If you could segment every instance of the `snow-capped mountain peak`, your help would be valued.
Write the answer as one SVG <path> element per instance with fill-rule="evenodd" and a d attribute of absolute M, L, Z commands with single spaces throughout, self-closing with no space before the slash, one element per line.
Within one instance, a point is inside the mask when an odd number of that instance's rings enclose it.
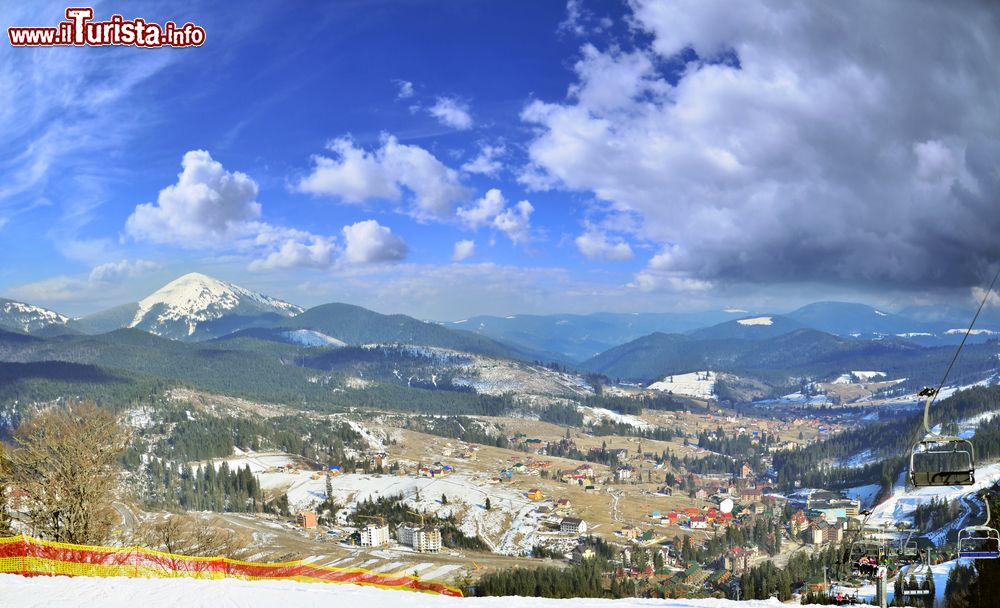
<path fill-rule="evenodd" d="M 302 308 L 199 273 L 189 273 L 171 282 L 138 303 L 138 308 L 129 327 L 137 327 L 163 336 L 179 338 L 194 337 L 200 325 L 220 320 L 229 315 L 244 317 L 266 315 L 270 314 L 288 317 L 301 313 Z"/>
<path fill-rule="evenodd" d="M 0 325 L 15 328 L 25 332 L 30 332 L 49 325 L 64 325 L 71 321 L 68 317 L 47 309 L 15 301 L 0 298 Z"/>

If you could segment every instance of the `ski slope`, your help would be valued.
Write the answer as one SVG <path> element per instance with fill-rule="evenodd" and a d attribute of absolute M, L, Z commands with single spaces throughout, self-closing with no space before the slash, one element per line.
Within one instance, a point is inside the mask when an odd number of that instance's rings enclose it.
<path fill-rule="evenodd" d="M 1000 478 L 1000 463 L 994 463 L 989 465 L 976 467 L 976 484 L 969 486 L 949 486 L 914 488 L 905 488 L 905 470 L 897 481 L 889 498 L 875 507 L 869 520 L 869 525 L 891 525 L 911 518 L 918 504 L 928 504 L 933 497 L 948 501 L 955 500 L 977 492 L 996 483 Z"/>
<path fill-rule="evenodd" d="M 162 608 L 178 606 L 186 607 L 271 608 L 290 606 L 297 608 L 327 608 L 340 605 L 353 605 L 368 608 L 451 608 L 623 608 L 636 607 L 683 608 L 779 608 L 785 605 L 774 599 L 739 602 L 716 599 L 665 600 L 632 598 L 621 600 L 589 599 L 553 599 L 510 597 L 472 598 L 456 598 L 349 585 L 299 583 L 290 581 L 264 581 L 168 579 L 86 578 L 45 577 L 27 578 L 16 575 L 0 575 L 0 603 L 6 608 L 65 608 L 83 606 L 99 606 L 103 608 Z"/>
<path fill-rule="evenodd" d="M 673 374 L 666 376 L 661 380 L 648 386 L 647 389 L 668 392 L 675 394 L 707 399 L 713 397 L 717 376 L 714 371 L 701 371 L 683 374 Z"/>

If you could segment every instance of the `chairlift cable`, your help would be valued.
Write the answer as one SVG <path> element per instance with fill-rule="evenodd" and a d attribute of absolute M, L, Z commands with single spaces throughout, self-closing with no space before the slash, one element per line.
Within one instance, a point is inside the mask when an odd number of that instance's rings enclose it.
<path fill-rule="evenodd" d="M 938 435 L 931 430 L 929 423 L 929 411 L 940 392 L 943 388 L 947 379 L 978 319 L 984 307 L 987 302 L 1000 275 L 1000 267 L 994 276 L 971 322 L 946 370 L 938 387 L 929 395 L 925 404 L 924 421 L 925 432 L 929 435 Z"/>

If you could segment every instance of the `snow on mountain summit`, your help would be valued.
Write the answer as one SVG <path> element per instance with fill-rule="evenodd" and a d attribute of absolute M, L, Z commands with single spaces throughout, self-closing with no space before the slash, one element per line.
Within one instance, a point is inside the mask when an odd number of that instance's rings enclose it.
<path fill-rule="evenodd" d="M 288 317 L 301 313 L 303 309 L 296 306 L 199 273 L 189 273 L 171 282 L 138 303 L 138 308 L 129 327 L 135 327 L 168 337 L 193 337 L 201 324 L 219 320 L 229 315 L 245 317 L 272 314 Z"/>
<path fill-rule="evenodd" d="M 69 322 L 69 318 L 53 311 L 32 305 L 0 298 L 0 325 L 16 328 L 22 331 L 29 332 L 39 329 L 48 325 L 64 325 Z"/>

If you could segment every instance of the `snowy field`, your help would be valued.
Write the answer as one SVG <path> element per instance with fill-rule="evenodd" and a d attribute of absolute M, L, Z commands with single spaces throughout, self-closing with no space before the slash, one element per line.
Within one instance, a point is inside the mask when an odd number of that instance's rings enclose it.
<path fill-rule="evenodd" d="M 876 484 L 870 484 L 868 485 L 860 486 L 849 488 L 844 492 L 847 497 L 851 499 L 860 499 L 862 509 L 870 508 L 874 500 L 880 489 L 880 485 Z"/>
<path fill-rule="evenodd" d="M 297 608 L 327 608 L 338 605 L 360 605 L 366 608 L 395 608 L 402 605 L 411 608 L 626 608 L 636 606 L 670 608 L 778 608 L 785 605 L 775 600 L 763 600 L 739 602 L 715 599 L 664 600 L 648 599 L 603 600 L 599 599 L 569 599 L 563 600 L 513 597 L 473 598 L 455 598 L 348 585 L 298 583 L 290 581 L 261 581 L 169 579 L 83 578 L 25 578 L 15 575 L 0 575 L 0 601 L 5 608 L 62 608 L 84 606 L 100 606 L 104 608 L 160 608 L 179 606 L 186 607 L 273 608 L 279 606 L 293 606 Z"/>
<path fill-rule="evenodd" d="M 852 371 L 849 373 L 843 374 L 832 382 L 834 384 L 852 384 L 858 382 L 869 382 L 873 380 L 886 377 L 886 373 L 878 371 Z"/>
<path fill-rule="evenodd" d="M 710 371 L 701 371 L 692 373 L 669 375 L 662 380 L 650 385 L 647 389 L 668 392 L 673 394 L 704 398 L 711 398 L 714 393 L 714 387 L 717 380 L 717 373 Z"/>
<path fill-rule="evenodd" d="M 583 415 L 583 420 L 585 424 L 590 424 L 605 419 L 611 422 L 626 424 L 641 429 L 650 429 L 654 426 L 635 415 L 625 414 L 621 414 L 605 408 L 592 408 L 579 405 L 579 409 Z"/>
<path fill-rule="evenodd" d="M 769 326 L 773 325 L 773 317 L 756 317 L 754 318 L 742 319 L 737 321 L 738 324 L 745 326 Z"/>
<path fill-rule="evenodd" d="M 768 399 L 755 402 L 756 406 L 779 405 L 793 405 L 814 406 L 826 405 L 831 403 L 825 394 L 819 394 L 810 396 L 798 391 L 783 396 L 776 399 Z"/>
<path fill-rule="evenodd" d="M 279 452 L 252 452 L 244 453 L 238 448 L 234 448 L 235 455 L 231 457 L 214 459 L 210 461 L 217 469 L 224 461 L 232 471 L 249 465 L 251 473 L 258 474 L 268 470 L 293 464 L 294 460 L 289 455 Z M 199 463 L 192 463 L 192 469 L 198 469 Z"/>
<path fill-rule="evenodd" d="M 369 474 L 346 474 L 330 478 L 332 492 L 336 503 L 349 506 L 368 499 L 402 495 L 406 504 L 415 511 L 425 513 L 430 517 L 446 517 L 453 514 L 457 517 L 460 529 L 469 536 L 480 536 L 494 552 L 512 555 L 522 555 L 542 540 L 542 519 L 536 510 L 539 505 L 551 505 L 550 501 L 535 502 L 528 499 L 521 490 L 508 485 L 487 483 L 487 478 L 461 473 L 436 478 Z M 314 473 L 309 471 L 265 472 L 257 475 L 263 489 L 285 491 L 293 510 L 309 509 L 326 499 L 326 477 L 321 475 L 313 480 Z M 484 504 L 488 497 L 492 508 L 487 511 Z M 447 505 L 441 502 L 442 495 L 447 497 Z M 232 467 L 238 459 L 228 459 Z M 437 578 L 424 573 L 424 578 Z"/>

